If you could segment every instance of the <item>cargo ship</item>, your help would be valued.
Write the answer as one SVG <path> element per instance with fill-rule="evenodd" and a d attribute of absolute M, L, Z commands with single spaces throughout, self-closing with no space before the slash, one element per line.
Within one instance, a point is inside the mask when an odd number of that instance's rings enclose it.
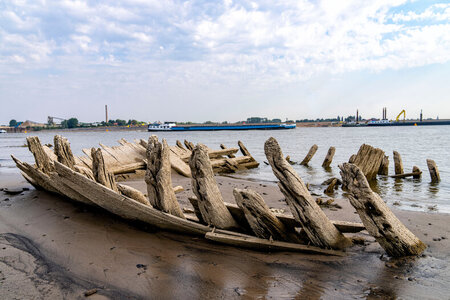
<path fill-rule="evenodd" d="M 173 122 L 165 122 L 164 124 L 156 123 L 148 125 L 148 131 L 208 131 L 231 130 L 271 130 L 292 129 L 296 128 L 296 123 L 287 123 L 275 124 L 271 123 L 265 124 L 207 124 L 185 125 L 177 125 Z"/>

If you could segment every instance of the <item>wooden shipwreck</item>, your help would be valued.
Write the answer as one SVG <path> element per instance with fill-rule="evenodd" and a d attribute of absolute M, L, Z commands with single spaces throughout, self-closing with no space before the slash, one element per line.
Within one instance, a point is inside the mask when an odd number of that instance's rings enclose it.
<path fill-rule="evenodd" d="M 421 254 L 425 246 L 393 216 L 387 207 L 382 205 L 378 196 L 370 190 L 363 173 L 355 164 L 345 164 L 341 167 L 344 184 L 351 194 L 350 200 L 360 215 L 364 224 L 330 220 L 316 203 L 299 176 L 284 157 L 276 140 L 272 137 L 265 143 L 265 153 L 275 175 L 279 180 L 279 188 L 285 196 L 292 215 L 285 215 L 271 211 L 266 205 L 262 196 L 256 191 L 245 189 L 234 189 L 234 195 L 237 204 L 225 203 L 215 179 L 215 172 L 233 172 L 237 170 L 257 167 L 259 165 L 240 141 L 239 147 L 243 155 L 237 156 L 238 148 L 228 148 L 222 144 L 220 150 L 213 150 L 201 144 L 195 145 L 187 141 L 183 144 L 179 141 L 173 146 L 169 146 L 165 140 L 159 141 L 156 136 L 151 136 L 148 141 L 139 140 L 132 143 L 124 140 L 119 141 L 121 146 L 84 149 L 85 156 L 77 157 L 73 155 L 68 140 L 56 135 L 54 151 L 42 145 L 37 137 L 27 137 L 28 146 L 35 158 L 35 164 L 31 165 L 11 156 L 26 179 L 34 186 L 84 204 L 99 206 L 108 211 L 125 219 L 140 221 L 165 230 L 200 236 L 213 241 L 238 247 L 267 251 L 290 251 L 317 254 L 343 256 L 346 248 L 352 245 L 350 234 L 367 229 L 380 243 L 390 255 L 396 256 Z M 173 187 L 171 177 L 172 171 L 191 177 L 194 196 L 189 198 L 193 208 L 181 208 L 175 193 L 183 187 Z M 138 190 L 116 182 L 115 176 L 137 170 L 145 171 L 145 181 L 147 185 L 147 196 Z M 368 207 L 374 206 L 379 214 L 370 214 Z"/>

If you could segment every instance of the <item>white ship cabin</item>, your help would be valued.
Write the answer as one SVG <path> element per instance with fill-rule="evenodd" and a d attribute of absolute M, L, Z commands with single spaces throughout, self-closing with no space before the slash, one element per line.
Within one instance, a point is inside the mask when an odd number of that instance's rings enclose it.
<path fill-rule="evenodd" d="M 167 130 L 171 130 L 172 126 L 173 127 L 177 125 L 173 122 L 165 122 L 164 124 L 158 123 L 149 124 L 148 129 L 149 130 L 162 131 Z"/>

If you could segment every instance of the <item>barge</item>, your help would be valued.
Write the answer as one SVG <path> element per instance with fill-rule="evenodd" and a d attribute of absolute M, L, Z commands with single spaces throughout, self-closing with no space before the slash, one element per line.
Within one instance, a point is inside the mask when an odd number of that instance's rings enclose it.
<path fill-rule="evenodd" d="M 270 130 L 293 129 L 297 128 L 295 123 L 287 123 L 249 124 L 212 124 L 182 125 L 178 125 L 173 122 L 165 122 L 164 124 L 156 123 L 148 125 L 148 131 L 208 131 L 231 130 Z"/>

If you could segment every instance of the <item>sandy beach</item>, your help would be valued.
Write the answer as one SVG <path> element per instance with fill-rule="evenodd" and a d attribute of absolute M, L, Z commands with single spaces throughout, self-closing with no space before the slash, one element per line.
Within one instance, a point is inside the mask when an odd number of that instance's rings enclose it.
<path fill-rule="evenodd" d="M 0 188 L 26 188 L 21 194 L 10 195 L 0 191 L 0 298 L 5 299 L 50 299 L 63 298 L 72 299 L 89 297 L 89 299 L 209 299 L 213 298 L 242 299 L 266 298 L 331 299 L 342 298 L 396 299 L 443 299 L 448 297 L 450 238 L 448 223 L 450 219 L 448 214 L 416 212 L 393 210 L 403 223 L 429 247 L 419 258 L 390 259 L 379 245 L 368 234 L 362 234 L 366 242 L 348 249 L 346 257 L 333 257 L 282 252 L 276 253 L 264 253 L 215 244 L 199 238 L 161 231 L 141 224 L 128 222 L 99 208 L 81 205 L 42 191 L 35 190 L 15 171 L 0 176 Z M 234 187 L 255 189 L 261 193 L 270 207 L 288 210 L 277 187 L 272 182 L 257 182 L 220 176 L 216 179 L 226 202 L 234 202 L 231 191 Z M 360 221 L 357 215 L 346 199 L 339 199 L 335 202 L 343 208 L 323 209 L 329 217 L 336 220 Z M 187 197 L 192 194 L 189 179 L 173 175 L 174 185 L 183 185 L 186 191 L 176 195 L 183 206 L 189 206 Z M 145 181 L 135 179 L 125 183 L 145 191 Z"/>

